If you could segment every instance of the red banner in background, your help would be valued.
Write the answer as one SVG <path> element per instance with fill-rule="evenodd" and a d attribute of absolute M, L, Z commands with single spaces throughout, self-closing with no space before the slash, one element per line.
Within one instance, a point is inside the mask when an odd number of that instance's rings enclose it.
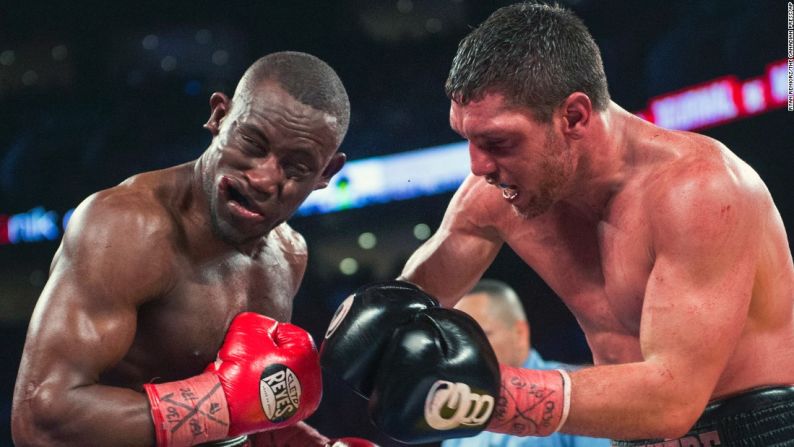
<path fill-rule="evenodd" d="M 768 64 L 765 75 L 742 81 L 732 74 L 649 99 L 647 108 L 635 114 L 662 127 L 681 130 L 698 130 L 726 123 L 738 119 L 766 112 L 784 106 L 787 100 L 787 60 L 782 60 Z"/>

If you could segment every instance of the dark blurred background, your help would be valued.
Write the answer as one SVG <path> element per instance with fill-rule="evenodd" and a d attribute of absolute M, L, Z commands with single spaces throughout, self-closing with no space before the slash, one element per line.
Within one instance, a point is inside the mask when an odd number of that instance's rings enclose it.
<path fill-rule="evenodd" d="M 514 2 L 471 0 L 381 0 L 217 2 L 175 0 L 159 2 L 51 1 L 0 2 L 0 225 L 11 216 L 40 206 L 61 216 L 92 192 L 115 185 L 132 174 L 194 160 L 209 144 L 209 134 L 200 127 L 209 114 L 208 97 L 215 90 L 230 94 L 244 69 L 259 56 L 278 50 L 299 50 L 317 55 L 336 69 L 348 89 L 352 107 L 351 127 L 342 148 L 352 160 L 459 141 L 448 128 L 448 102 L 442 87 L 459 39 L 498 7 Z M 734 75 L 742 80 L 764 75 L 768 63 L 786 58 L 786 5 L 785 1 L 707 0 L 697 1 L 569 0 L 560 2 L 579 13 L 601 47 L 613 99 L 629 111 L 645 110 L 648 99 L 725 75 Z M 364 283 L 396 276 L 410 253 L 438 226 L 451 193 L 332 213 L 294 218 L 290 223 L 305 235 L 310 249 L 309 269 L 295 304 L 294 321 L 320 338 L 338 303 L 353 289 Z M 0 445 L 10 444 L 9 427 L 11 396 L 29 315 L 47 278 L 49 263 L 58 245 L 58 234 L 51 240 L 0 245 L 0 333 L 3 343 L 0 373 Z M 794 114 L 780 108 L 698 131 L 722 140 L 761 174 L 772 192 L 789 230 L 794 222 L 794 201 L 790 197 Z M 579 363 L 590 362 L 590 353 L 574 319 L 548 288 L 507 248 L 485 275 L 509 282 L 521 295 L 531 320 L 533 345 L 548 359 Z M 363 402 L 332 378 L 327 378 L 324 403 L 311 422 L 327 435 L 365 435 L 386 445 L 395 445 L 368 426 Z M 369 232 L 377 239 L 373 248 L 361 248 L 359 235 Z"/>

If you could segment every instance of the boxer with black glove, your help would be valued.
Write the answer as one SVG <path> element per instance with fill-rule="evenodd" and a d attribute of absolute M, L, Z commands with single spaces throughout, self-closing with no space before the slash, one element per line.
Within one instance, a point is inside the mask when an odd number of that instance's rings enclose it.
<path fill-rule="evenodd" d="M 418 311 L 439 306 L 436 299 L 426 294 L 413 284 L 407 282 L 394 280 L 364 286 L 358 289 L 340 304 L 327 329 L 320 353 L 323 368 L 335 374 L 344 380 L 361 396 L 368 398 L 371 393 L 377 365 L 381 355 L 395 329 L 411 320 Z"/>
<path fill-rule="evenodd" d="M 369 404 L 369 412 L 374 423 L 390 437 L 406 443 L 418 443 L 433 442 L 445 439 L 472 436 L 485 429 L 494 411 L 499 392 L 499 366 L 494 353 L 484 333 L 477 323 L 465 313 L 453 309 L 431 308 L 417 313 L 409 323 L 396 329 L 380 360 Z"/>
<path fill-rule="evenodd" d="M 364 397 L 369 398 L 369 413 L 374 423 L 390 437 L 406 443 L 430 442 L 453 437 L 472 436 L 485 429 L 494 410 L 499 390 L 499 365 L 484 333 L 474 320 L 462 312 L 438 307 L 437 301 L 412 284 L 401 281 L 390 281 L 361 288 L 341 304 L 330 325 L 321 349 L 321 364 L 325 370 L 342 378 Z"/>

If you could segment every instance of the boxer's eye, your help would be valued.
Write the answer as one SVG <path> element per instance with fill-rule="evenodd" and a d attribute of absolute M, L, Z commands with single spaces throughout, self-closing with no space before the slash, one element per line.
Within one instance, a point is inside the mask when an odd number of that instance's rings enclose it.
<path fill-rule="evenodd" d="M 241 143 L 240 146 L 245 153 L 254 156 L 260 156 L 267 153 L 266 146 L 257 139 L 241 132 L 239 135 Z"/>
<path fill-rule="evenodd" d="M 305 177 L 310 174 L 311 170 L 305 165 L 300 163 L 289 163 L 284 166 L 284 170 L 286 175 L 291 178 L 297 178 L 299 179 Z"/>

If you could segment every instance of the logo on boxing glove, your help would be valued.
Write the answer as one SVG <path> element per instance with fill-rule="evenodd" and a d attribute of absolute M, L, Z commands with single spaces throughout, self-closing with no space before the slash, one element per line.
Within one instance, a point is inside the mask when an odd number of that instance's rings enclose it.
<path fill-rule="evenodd" d="M 494 408 L 494 398 L 489 395 L 483 395 L 472 392 L 470 387 L 466 384 L 458 382 L 452 382 L 441 380 L 437 380 L 430 389 L 425 401 L 424 414 L 425 419 L 429 426 L 437 430 L 452 430 L 462 425 L 469 426 L 477 426 L 484 425 L 488 420 Z"/>
<path fill-rule="evenodd" d="M 335 331 L 344 319 L 347 314 L 352 306 L 354 296 L 350 295 L 343 301 L 337 309 L 330 323 L 325 335 L 325 339 L 328 339 Z"/>
<path fill-rule="evenodd" d="M 300 406 L 301 388 L 300 383 L 293 371 L 284 365 L 278 364 L 274 364 L 266 367 L 261 376 L 260 383 L 260 397 L 263 409 L 268 419 L 275 423 L 281 422 L 288 419 L 296 413 Z"/>

